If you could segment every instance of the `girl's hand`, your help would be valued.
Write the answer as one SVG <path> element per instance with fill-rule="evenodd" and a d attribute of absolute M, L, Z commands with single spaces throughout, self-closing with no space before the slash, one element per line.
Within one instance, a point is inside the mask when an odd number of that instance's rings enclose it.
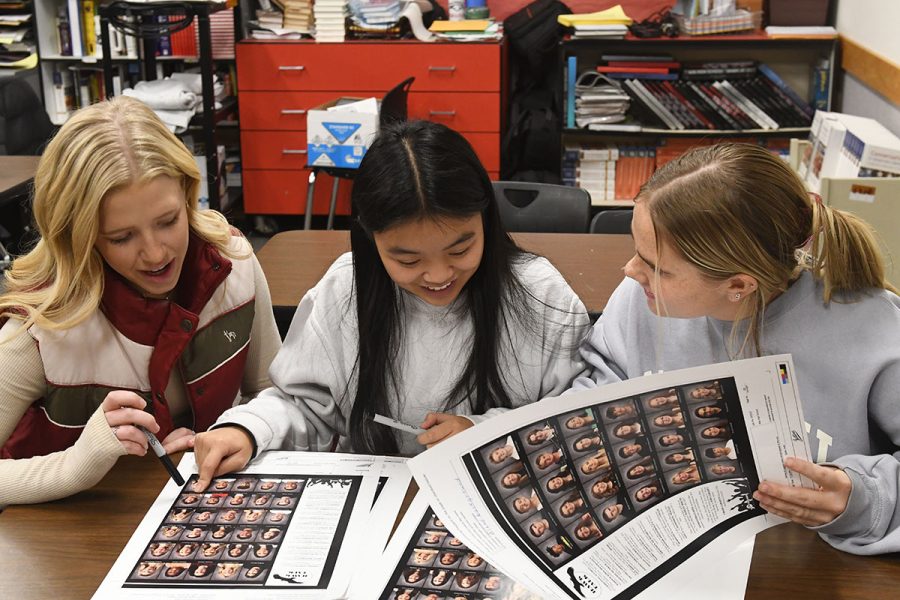
<path fill-rule="evenodd" d="M 784 462 L 786 467 L 809 478 L 819 487 L 815 490 L 766 482 L 762 482 L 753 496 L 766 511 L 808 527 L 823 525 L 830 522 L 843 513 L 846 508 L 852 488 L 852 483 L 848 475 L 838 468 L 818 465 L 795 457 L 787 457 Z"/>
<path fill-rule="evenodd" d="M 197 434 L 194 440 L 195 461 L 198 466 L 198 479 L 194 486 L 194 491 L 199 492 L 205 490 L 212 478 L 223 474 L 241 470 L 249 461 L 253 452 L 253 443 L 248 434 L 240 427 L 224 426 L 207 432 Z"/>
<path fill-rule="evenodd" d="M 142 456 L 146 454 L 148 447 L 148 442 L 144 433 L 136 426 L 142 426 L 153 433 L 157 433 L 160 428 L 153 416 L 143 410 L 147 403 L 133 391 L 118 390 L 108 393 L 101 405 L 107 421 L 113 432 L 128 454 Z"/>
<path fill-rule="evenodd" d="M 445 413 L 429 413 L 423 422 L 420 426 L 427 431 L 417 437 L 417 441 L 428 448 L 432 447 L 438 443 L 460 432 L 473 426 L 473 422 L 464 417 Z"/>
<path fill-rule="evenodd" d="M 171 432 L 161 443 L 167 454 L 189 450 L 193 448 L 194 442 L 195 432 L 190 429 L 181 427 Z"/>

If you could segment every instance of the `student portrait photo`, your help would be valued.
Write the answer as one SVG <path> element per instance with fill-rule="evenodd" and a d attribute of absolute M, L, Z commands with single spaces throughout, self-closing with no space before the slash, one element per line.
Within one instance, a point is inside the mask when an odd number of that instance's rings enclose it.
<path fill-rule="evenodd" d="M 272 541 L 276 540 L 281 536 L 282 530 L 278 528 L 274 527 L 268 527 L 263 529 L 260 535 L 260 539 L 264 541 Z"/>
<path fill-rule="evenodd" d="M 249 546 L 243 543 L 233 543 L 227 545 L 226 550 L 226 554 L 227 558 L 231 558 L 235 559 L 243 557 L 247 553 Z"/>
<path fill-rule="evenodd" d="M 176 545 L 172 555 L 173 558 L 186 559 L 193 557 L 198 548 L 198 543 L 194 542 L 183 542 Z"/>
<path fill-rule="evenodd" d="M 679 406 L 679 398 L 676 390 L 674 388 L 644 395 L 641 400 L 646 412 L 653 412 L 674 407 Z"/>
<path fill-rule="evenodd" d="M 633 419 L 639 417 L 639 415 L 633 400 L 629 399 L 628 400 L 618 401 L 605 404 L 601 407 L 601 413 L 604 417 L 604 421 L 608 422 L 626 419 Z"/>
<path fill-rule="evenodd" d="M 558 467 L 565 462 L 565 455 L 560 447 L 553 445 L 549 445 L 529 455 L 530 462 L 534 469 L 539 472 L 547 470 L 554 467 Z"/>
<path fill-rule="evenodd" d="M 709 403 L 703 403 L 692 407 L 691 412 L 692 418 L 697 422 L 705 419 L 726 418 L 726 410 L 724 402 Z"/>
<path fill-rule="evenodd" d="M 714 462 L 707 465 L 705 471 L 709 479 L 717 480 L 734 478 L 743 476 L 743 472 L 738 462 L 733 460 L 720 461 Z"/>
<path fill-rule="evenodd" d="M 188 569 L 192 564 L 188 562 L 166 562 L 159 579 L 183 579 L 185 576 Z"/>
<path fill-rule="evenodd" d="M 654 439 L 661 451 L 678 448 L 685 448 L 690 442 L 686 429 L 682 428 L 680 429 L 672 429 L 659 433 L 654 434 Z"/>
<path fill-rule="evenodd" d="M 670 428 L 679 428 L 685 426 L 685 419 L 680 407 L 676 406 L 648 415 L 648 420 L 652 430 L 660 430 Z"/>
<path fill-rule="evenodd" d="M 156 578 L 162 568 L 164 563 L 151 561 L 141 561 L 138 565 L 132 577 L 140 579 L 149 579 Z"/>
<path fill-rule="evenodd" d="M 568 527 L 573 536 L 576 544 L 586 547 L 590 545 L 603 537 L 603 533 L 590 513 L 586 513 L 573 524 Z"/>
<path fill-rule="evenodd" d="M 629 489 L 635 510 L 640 511 L 658 502 L 664 496 L 665 491 L 661 484 L 658 480 L 653 480 Z"/>
<path fill-rule="evenodd" d="M 549 517 L 545 513 L 541 512 L 536 514 L 522 523 L 522 525 L 530 540 L 536 543 L 541 541 L 552 535 L 557 533 L 553 524 Z"/>
<path fill-rule="evenodd" d="M 240 575 L 240 580 L 249 581 L 258 581 L 265 580 L 265 575 L 267 570 L 266 566 L 253 564 L 255 565 L 246 566 Z"/>
<path fill-rule="evenodd" d="M 558 564 L 572 557 L 575 553 L 575 549 L 569 537 L 560 534 L 544 542 L 540 546 L 547 558 L 551 560 L 554 564 Z"/>
<path fill-rule="evenodd" d="M 688 388 L 687 393 L 688 401 L 691 402 L 717 400 L 722 399 L 722 391 L 720 383 L 716 381 L 706 383 Z"/>
<path fill-rule="evenodd" d="M 439 555 L 435 566 L 452 567 L 457 567 L 463 556 L 463 552 L 459 550 L 442 550 Z"/>
<path fill-rule="evenodd" d="M 733 460 L 737 458 L 737 454 L 732 439 L 723 443 L 715 441 L 707 445 L 701 446 L 701 453 L 704 461 L 729 460 Z"/>
<path fill-rule="evenodd" d="M 218 557 L 222 552 L 224 548 L 224 544 L 217 542 L 208 542 L 201 544 L 199 552 L 198 558 L 210 559 Z"/>
<path fill-rule="evenodd" d="M 481 573 L 470 571 L 460 571 L 456 573 L 452 589 L 457 589 L 463 591 L 474 591 L 480 582 L 482 577 Z"/>
<path fill-rule="evenodd" d="M 279 491 L 289 493 L 295 493 L 301 491 L 301 485 L 305 482 L 302 480 L 283 480 Z"/>
<path fill-rule="evenodd" d="M 213 575 L 213 580 L 236 580 L 243 566 L 243 563 L 235 562 L 223 562 L 217 564 L 215 572 Z"/>
<path fill-rule="evenodd" d="M 564 430 L 567 437 L 576 432 L 580 432 L 596 422 L 594 414 L 591 408 L 585 408 L 577 411 L 559 416 L 558 419 Z"/>
<path fill-rule="evenodd" d="M 256 528 L 249 526 L 240 526 L 234 534 L 233 537 L 235 540 L 243 542 L 248 542 L 252 540 L 256 534 Z"/>
<path fill-rule="evenodd" d="M 662 467 L 663 469 L 667 470 L 688 464 L 695 461 L 695 453 L 693 448 L 688 447 L 669 451 L 665 451 L 660 454 Z"/>
<path fill-rule="evenodd" d="M 577 436 L 568 438 L 567 442 L 570 453 L 574 456 L 597 450 L 603 447 L 602 438 L 596 425 L 590 427 L 588 431 L 584 432 Z"/>
<path fill-rule="evenodd" d="M 202 506 L 207 507 L 220 506 L 228 495 L 224 493 L 211 493 L 203 496 L 201 504 Z"/>
<path fill-rule="evenodd" d="M 272 506 L 279 508 L 287 508 L 293 506 L 296 502 L 297 496 L 293 495 L 280 495 L 275 497 Z"/>
<path fill-rule="evenodd" d="M 656 474 L 656 469 L 653 459 L 648 457 L 628 467 L 624 472 L 625 479 L 631 481 L 638 481 Z"/>
<path fill-rule="evenodd" d="M 261 561 L 272 560 L 276 546 L 272 544 L 260 543 L 252 544 L 251 557 L 254 560 L 259 560 Z"/>
<path fill-rule="evenodd" d="M 406 585 L 421 586 L 426 578 L 428 571 L 422 567 L 407 567 L 402 573 L 400 579 L 399 584 Z"/>
<path fill-rule="evenodd" d="M 471 551 L 466 554 L 465 558 L 461 565 L 462 568 L 473 570 L 483 570 L 486 565 L 486 561 L 481 556 L 474 552 Z"/>
<path fill-rule="evenodd" d="M 230 496 L 225 504 L 225 506 L 232 508 L 242 508 L 246 505 L 249 500 L 248 495 L 244 493 L 237 492 Z"/>
<path fill-rule="evenodd" d="M 513 514 L 518 518 L 525 517 L 540 509 L 542 505 L 539 498 L 533 488 L 529 487 L 521 490 L 514 495 L 507 499 L 507 504 L 511 507 L 514 512 Z"/>
<path fill-rule="evenodd" d="M 416 547 L 413 550 L 408 560 L 408 564 L 416 566 L 429 566 L 432 564 L 439 553 L 439 550 L 431 548 Z"/>
<path fill-rule="evenodd" d="M 226 478 L 219 478 L 212 481 L 208 489 L 218 492 L 230 491 L 231 487 L 234 482 L 234 479 Z M 200 482 L 195 480 L 194 485 L 199 488 Z"/>
<path fill-rule="evenodd" d="M 618 464 L 622 465 L 623 463 L 638 460 L 651 455 L 651 447 L 646 437 L 640 437 L 620 443 L 614 447 L 614 456 Z"/>
<path fill-rule="evenodd" d="M 185 528 L 180 539 L 194 541 L 201 540 L 205 538 L 208 532 L 206 527 L 196 525 Z"/>
<path fill-rule="evenodd" d="M 585 512 L 590 508 L 579 491 L 577 490 L 566 496 L 554 504 L 554 513 L 561 523 L 565 523 Z"/>
<path fill-rule="evenodd" d="M 496 480 L 499 488 L 505 496 L 527 486 L 530 482 L 530 476 L 522 461 L 517 461 L 506 468 L 494 474 Z"/>
<path fill-rule="evenodd" d="M 518 434 L 521 440 L 527 448 L 537 448 L 553 440 L 556 436 L 554 428 L 547 422 L 542 422 L 530 427 L 525 428 L 519 431 Z"/>
<path fill-rule="evenodd" d="M 440 547 L 448 533 L 447 531 L 441 530 L 426 529 L 421 533 L 419 540 L 420 545 Z"/>
<path fill-rule="evenodd" d="M 157 537 L 164 539 L 177 539 L 183 530 L 183 527 L 179 525 L 164 525 L 158 530 Z"/>
<path fill-rule="evenodd" d="M 486 594 L 499 595 L 503 593 L 504 583 L 504 578 L 502 574 L 498 573 L 484 573 L 479 591 Z"/>
<path fill-rule="evenodd" d="M 518 451 L 514 445 L 510 435 L 504 438 L 486 446 L 481 451 L 486 463 L 491 470 L 495 470 L 519 458 Z"/>
<path fill-rule="evenodd" d="M 212 527 L 209 536 L 210 539 L 219 541 L 229 539 L 230 536 L 234 529 L 234 526 L 228 525 L 217 525 Z"/>
<path fill-rule="evenodd" d="M 700 475 L 696 464 L 692 464 L 686 467 L 669 474 L 669 480 L 671 483 L 670 489 L 676 490 L 679 488 L 687 487 L 701 483 Z"/>
<path fill-rule="evenodd" d="M 413 588 L 394 588 L 392 591 L 391 600 L 414 600 L 417 596 L 417 591 Z"/>
<path fill-rule="evenodd" d="M 639 420 L 632 419 L 625 421 L 612 423 L 607 426 L 612 438 L 615 442 L 635 439 L 641 436 L 644 432 L 644 424 Z"/>
<path fill-rule="evenodd" d="M 427 585 L 434 588 L 448 588 L 452 582 L 454 572 L 450 570 L 442 568 L 435 569 L 431 569 L 429 573 Z"/>
<path fill-rule="evenodd" d="M 262 509 L 246 509 L 241 512 L 241 523 L 259 523 L 263 521 L 267 511 Z"/>
<path fill-rule="evenodd" d="M 717 440 L 726 441 L 731 439 L 732 435 L 730 424 L 724 421 L 721 421 L 714 424 L 708 425 L 704 423 L 702 427 L 698 427 L 699 431 L 698 439 L 704 441 Z"/>
<path fill-rule="evenodd" d="M 610 459 L 605 449 L 601 449 L 592 454 L 579 460 L 577 464 L 577 472 L 582 479 L 588 479 L 610 468 Z"/>
<path fill-rule="evenodd" d="M 159 559 L 167 557 L 175 545 L 174 542 L 153 542 L 148 547 L 145 553 L 145 557 L 155 559 Z"/>
<path fill-rule="evenodd" d="M 210 579 L 214 571 L 215 564 L 211 562 L 194 562 L 189 569 L 185 578 L 189 580 L 191 579 L 202 580 Z"/>
<path fill-rule="evenodd" d="M 610 530 L 617 527 L 627 520 L 625 505 L 619 497 L 602 506 L 598 511 L 605 529 Z"/>
<path fill-rule="evenodd" d="M 215 520 L 219 523 L 228 523 L 232 524 L 237 523 L 240 517 L 240 511 L 237 509 L 227 509 L 220 512 L 217 516 Z"/>
<path fill-rule="evenodd" d="M 620 488 L 613 474 L 611 473 L 599 478 L 592 480 L 585 484 L 590 502 L 594 506 L 601 504 L 606 500 L 616 495 Z"/>
<path fill-rule="evenodd" d="M 542 480 L 543 489 L 547 496 L 554 497 L 562 493 L 575 487 L 577 481 L 575 477 L 568 467 L 564 466 L 554 473 L 551 474 Z"/>
<path fill-rule="evenodd" d="M 288 518 L 290 514 L 290 511 L 280 510 L 269 510 L 263 521 L 267 523 L 279 524 L 283 524 L 287 523 Z"/>

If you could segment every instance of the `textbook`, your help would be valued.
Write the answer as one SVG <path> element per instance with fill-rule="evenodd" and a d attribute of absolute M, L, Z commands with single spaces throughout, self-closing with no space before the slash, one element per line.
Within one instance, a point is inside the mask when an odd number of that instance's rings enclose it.
<path fill-rule="evenodd" d="M 784 520 L 763 511 L 751 496 L 762 480 L 811 488 L 813 483 L 782 466 L 785 456 L 811 459 L 790 355 L 778 355 L 686 369 L 636 378 L 527 405 L 481 423 L 446 440 L 407 463 L 439 524 L 498 573 L 515 574 L 515 581 L 537 599 L 608 600 L 634 597 L 640 592 L 670 598 L 716 568 L 716 561 L 745 539 Z M 407 588 L 426 596 L 443 588 L 405 585 L 392 561 L 389 576 L 379 579 L 380 600 L 399 598 Z M 415 548 L 403 543 L 402 566 L 415 567 Z M 488 577 L 476 572 L 466 580 L 467 591 Z M 500 598 L 508 596 L 479 593 L 478 598 Z"/>

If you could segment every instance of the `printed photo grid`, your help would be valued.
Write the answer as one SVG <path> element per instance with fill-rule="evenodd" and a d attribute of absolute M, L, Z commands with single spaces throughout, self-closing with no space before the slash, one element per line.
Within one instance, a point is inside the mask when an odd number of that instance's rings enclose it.
<path fill-rule="evenodd" d="M 658 502 L 704 482 L 742 477 L 754 471 L 748 439 L 735 440 L 735 431 L 743 431 L 743 418 L 733 380 L 716 380 L 657 391 L 582 409 L 529 425 L 481 447 L 472 454 L 476 471 L 472 476 L 486 481 L 489 496 L 524 543 L 551 570 L 555 570 L 610 535 L 625 523 Z M 746 449 L 740 457 L 738 448 Z"/>
<path fill-rule="evenodd" d="M 540 600 L 524 588 L 495 569 L 477 554 L 470 550 L 457 538 L 444 527 L 443 523 L 429 508 L 416 529 L 405 552 L 405 560 L 398 565 L 380 599 L 389 600 Z"/>
<path fill-rule="evenodd" d="M 219 585 L 256 587 L 263 585 L 306 484 L 305 478 L 261 475 L 216 478 L 204 493 L 196 491 L 196 474 L 188 480 L 126 581 L 126 586 L 202 587 Z"/>

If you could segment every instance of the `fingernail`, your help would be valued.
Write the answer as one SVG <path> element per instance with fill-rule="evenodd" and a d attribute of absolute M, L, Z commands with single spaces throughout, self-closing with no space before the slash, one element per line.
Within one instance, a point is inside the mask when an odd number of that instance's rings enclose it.
<path fill-rule="evenodd" d="M 769 486 L 764 483 L 759 486 L 758 491 L 764 493 L 768 493 L 770 490 Z"/>

